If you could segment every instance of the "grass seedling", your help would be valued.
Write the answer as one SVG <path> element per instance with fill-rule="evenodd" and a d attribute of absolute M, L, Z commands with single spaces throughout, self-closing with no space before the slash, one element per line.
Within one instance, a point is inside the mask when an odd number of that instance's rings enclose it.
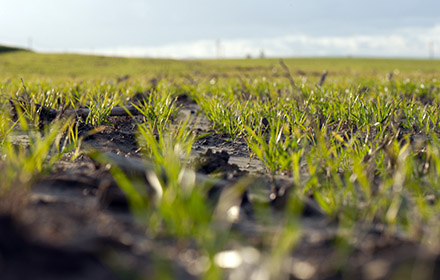
<path fill-rule="evenodd" d="M 154 131 L 164 131 L 168 126 L 170 122 L 175 116 L 178 109 L 176 105 L 175 99 L 172 98 L 170 94 L 165 95 L 158 92 L 154 91 L 145 99 L 139 105 L 132 103 L 145 118 L 146 123 L 152 123 L 152 127 Z"/>
<path fill-rule="evenodd" d="M 29 141 L 29 146 L 25 147 L 21 145 L 17 145 L 6 139 L 3 143 L 0 151 L 2 156 L 1 166 L 3 177 L 1 186 L 4 192 L 15 186 L 20 187 L 28 186 L 35 176 L 43 173 L 51 168 L 63 154 L 60 148 L 60 144 L 62 140 L 63 133 L 66 131 L 68 124 L 64 123 L 55 123 L 50 128 L 46 127 L 43 132 L 30 130 L 26 131 Z"/>
<path fill-rule="evenodd" d="M 302 151 L 303 151 L 299 145 L 301 141 L 301 138 L 297 138 L 295 134 L 291 134 L 289 127 L 284 119 L 278 119 L 269 126 L 269 130 L 266 132 L 262 132 L 258 135 L 250 126 L 244 126 L 248 136 L 246 138 L 247 143 L 251 149 L 257 156 L 263 162 L 273 175 L 278 171 L 288 171 L 292 170 L 293 164 L 298 165 Z"/>
<path fill-rule="evenodd" d="M 92 126 L 97 127 L 108 122 L 111 110 L 120 102 L 119 98 L 120 98 L 118 94 L 113 93 L 113 94 L 108 91 L 103 92 L 100 90 L 96 90 L 98 91 L 88 93 L 88 102 L 87 107 L 90 111 L 90 112 L 85 121 L 86 123 L 90 123 Z"/>
<path fill-rule="evenodd" d="M 70 125 L 68 126 L 67 131 L 67 139 L 66 144 L 68 143 L 72 145 L 73 154 L 72 155 L 71 160 L 73 161 L 79 156 L 82 154 L 81 147 L 83 139 L 83 137 L 79 136 L 79 132 L 78 123 L 72 121 Z"/>

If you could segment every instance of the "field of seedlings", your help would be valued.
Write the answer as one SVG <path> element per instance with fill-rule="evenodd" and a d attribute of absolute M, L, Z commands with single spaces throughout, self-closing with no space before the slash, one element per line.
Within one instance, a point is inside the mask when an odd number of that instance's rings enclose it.
<path fill-rule="evenodd" d="M 217 60 L 163 60 L 118 58 L 14 51 L 0 54 L 0 279 L 232 279 L 366 279 L 440 279 L 440 60 L 411 60 L 336 58 Z"/>

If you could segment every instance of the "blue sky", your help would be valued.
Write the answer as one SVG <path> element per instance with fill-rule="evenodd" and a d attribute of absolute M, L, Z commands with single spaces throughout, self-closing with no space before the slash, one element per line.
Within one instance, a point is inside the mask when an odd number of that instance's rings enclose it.
<path fill-rule="evenodd" d="M 192 57 L 243 57 L 248 54 L 256 57 L 262 50 L 268 56 L 349 56 L 410 57 L 428 57 L 430 49 L 440 58 L 440 0 L 372 0 L 368 1 L 328 0 L 273 0 L 269 1 L 247 0 L 185 0 L 105 0 L 37 0 L 0 0 L 0 44 L 16 45 L 25 47 L 31 45 L 34 50 L 48 52 L 75 52 L 114 55 L 187 58 Z"/>

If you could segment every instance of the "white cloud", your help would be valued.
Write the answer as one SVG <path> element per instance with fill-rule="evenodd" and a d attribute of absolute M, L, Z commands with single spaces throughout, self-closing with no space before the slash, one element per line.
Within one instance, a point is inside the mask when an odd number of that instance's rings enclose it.
<path fill-rule="evenodd" d="M 440 56 L 440 24 L 430 28 L 411 28 L 401 29 L 391 34 L 385 35 L 328 36 L 310 36 L 302 34 L 290 35 L 272 38 L 235 39 L 221 40 L 219 49 L 216 41 L 206 40 L 201 40 L 190 42 L 183 42 L 159 46 L 135 47 L 121 47 L 93 50 L 94 54 L 140 57 L 200 58 L 213 58 L 219 55 L 223 57 L 245 57 L 246 55 L 257 56 L 264 50 L 265 55 L 270 57 L 293 56 L 364 56 L 387 57 L 415 57 L 424 58 L 429 56 L 429 44 L 433 41 L 437 56 Z M 87 50 L 73 50 L 74 52 L 91 53 Z"/>

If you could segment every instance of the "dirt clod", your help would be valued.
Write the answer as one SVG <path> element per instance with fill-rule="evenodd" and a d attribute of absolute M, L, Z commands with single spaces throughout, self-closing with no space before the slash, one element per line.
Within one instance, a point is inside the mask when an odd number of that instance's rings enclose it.
<path fill-rule="evenodd" d="M 205 153 L 200 155 L 195 161 L 195 167 L 196 171 L 205 174 L 219 173 L 221 174 L 232 173 L 236 173 L 241 171 L 236 164 L 232 164 L 228 163 L 230 156 L 226 151 L 214 152 L 209 148 Z"/>

